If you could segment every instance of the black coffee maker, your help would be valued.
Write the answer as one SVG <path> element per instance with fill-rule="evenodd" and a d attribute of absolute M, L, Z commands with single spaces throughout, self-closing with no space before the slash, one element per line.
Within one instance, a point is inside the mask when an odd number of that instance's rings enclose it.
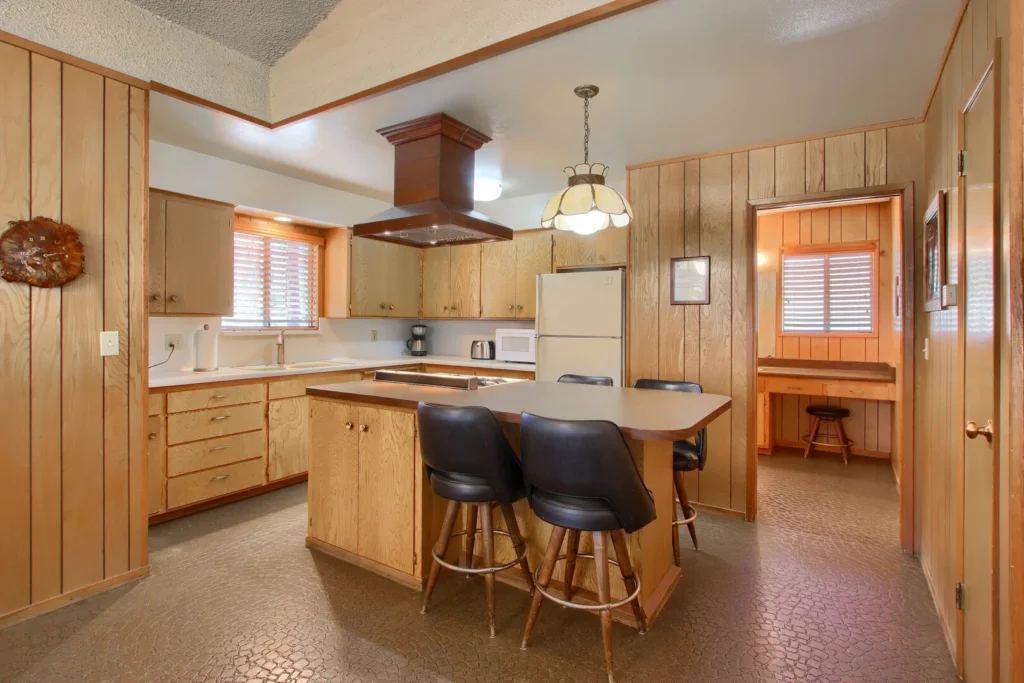
<path fill-rule="evenodd" d="M 406 345 L 412 356 L 427 356 L 427 350 L 426 336 L 428 327 L 426 325 L 415 325 L 411 326 L 412 338 L 407 340 Z"/>

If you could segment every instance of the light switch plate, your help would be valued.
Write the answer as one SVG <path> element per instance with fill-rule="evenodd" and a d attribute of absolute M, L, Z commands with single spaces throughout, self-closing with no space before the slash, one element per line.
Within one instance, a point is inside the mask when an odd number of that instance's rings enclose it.
<path fill-rule="evenodd" d="M 105 357 L 110 356 L 115 356 L 119 355 L 119 331 L 101 331 L 101 356 Z"/>

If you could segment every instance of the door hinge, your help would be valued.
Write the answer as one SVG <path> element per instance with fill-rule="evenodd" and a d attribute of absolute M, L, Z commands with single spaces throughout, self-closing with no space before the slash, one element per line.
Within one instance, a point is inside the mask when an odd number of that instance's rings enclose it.
<path fill-rule="evenodd" d="M 957 157 L 957 166 L 958 176 L 962 177 L 966 176 L 966 164 L 967 150 L 959 150 Z"/>
<path fill-rule="evenodd" d="M 957 610 L 964 610 L 964 593 L 965 589 L 962 582 L 957 582 L 955 585 L 955 604 Z"/>

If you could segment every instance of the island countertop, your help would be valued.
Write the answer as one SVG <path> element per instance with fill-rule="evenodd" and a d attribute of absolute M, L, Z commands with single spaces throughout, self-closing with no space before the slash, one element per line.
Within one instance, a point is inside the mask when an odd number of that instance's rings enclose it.
<path fill-rule="evenodd" d="M 712 394 L 695 394 L 669 391 L 527 381 L 512 382 L 469 391 L 429 386 L 410 385 L 370 380 L 366 381 L 308 387 L 306 394 L 317 397 L 400 408 L 415 408 L 420 401 L 449 406 L 482 406 L 491 410 L 500 422 L 519 424 L 523 412 L 556 419 L 575 420 L 606 420 L 615 423 L 627 438 L 638 440 L 678 440 L 691 437 L 730 407 L 730 397 Z"/>

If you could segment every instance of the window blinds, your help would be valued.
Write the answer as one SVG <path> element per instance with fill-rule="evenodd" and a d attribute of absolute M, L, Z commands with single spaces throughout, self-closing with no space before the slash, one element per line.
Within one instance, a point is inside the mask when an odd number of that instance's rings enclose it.
<path fill-rule="evenodd" d="M 318 250 L 316 245 L 305 242 L 243 232 L 234 232 L 234 309 L 232 317 L 223 319 L 223 327 L 227 329 L 318 329 Z"/>
<path fill-rule="evenodd" d="M 876 287 L 875 256 L 874 251 L 836 251 L 815 253 L 783 254 L 781 286 L 782 290 L 782 332 L 789 334 L 868 334 L 874 332 L 875 291 Z"/>

